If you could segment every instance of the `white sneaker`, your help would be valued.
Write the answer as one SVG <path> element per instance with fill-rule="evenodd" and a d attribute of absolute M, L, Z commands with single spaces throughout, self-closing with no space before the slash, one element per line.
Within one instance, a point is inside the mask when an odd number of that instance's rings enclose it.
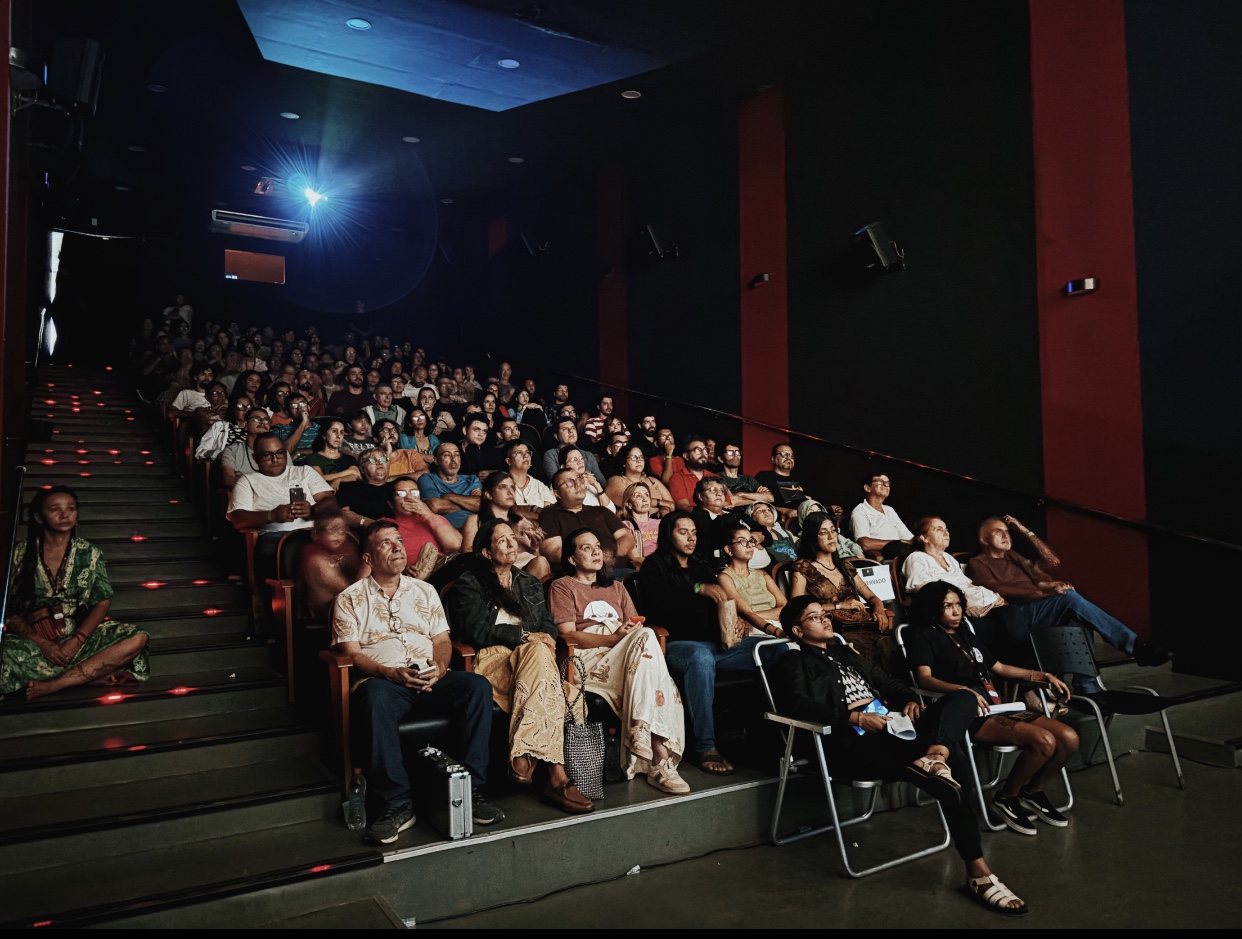
<path fill-rule="evenodd" d="M 689 786 L 677 771 L 675 761 L 671 756 L 654 765 L 647 775 L 648 783 L 659 790 L 672 794 L 686 794 L 691 791 Z"/>

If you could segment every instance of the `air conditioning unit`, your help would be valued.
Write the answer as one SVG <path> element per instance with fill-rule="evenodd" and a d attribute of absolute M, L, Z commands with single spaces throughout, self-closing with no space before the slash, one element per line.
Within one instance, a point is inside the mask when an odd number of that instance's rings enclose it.
<path fill-rule="evenodd" d="M 239 213 L 216 209 L 211 212 L 211 222 L 209 228 L 211 232 L 258 238 L 289 243 L 300 243 L 308 233 L 308 225 L 303 222 Z"/>

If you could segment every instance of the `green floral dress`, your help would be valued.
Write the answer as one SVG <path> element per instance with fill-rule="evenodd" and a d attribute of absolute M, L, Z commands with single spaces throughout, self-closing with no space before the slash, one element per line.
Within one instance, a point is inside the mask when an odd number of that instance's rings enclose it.
<path fill-rule="evenodd" d="M 62 590 L 55 591 L 43 564 L 37 564 L 35 571 L 35 597 L 17 596 L 17 579 L 27 547 L 24 542 L 17 546 L 10 574 L 10 604 L 23 614 L 58 601 L 64 614 L 63 635 L 66 639 L 75 633 L 79 624 L 97 604 L 112 597 L 113 593 L 101 551 L 84 539 L 75 537 L 70 544 L 64 568 Z M 107 619 L 95 628 L 67 667 L 55 665 L 44 657 L 34 642 L 6 628 L 3 643 L 3 658 L 0 664 L 0 694 L 22 690 L 32 680 L 48 680 L 58 676 L 66 669 L 94 656 L 109 647 L 145 631 L 135 625 Z M 148 652 L 144 648 L 134 660 L 122 670 L 141 682 L 150 677 Z"/>

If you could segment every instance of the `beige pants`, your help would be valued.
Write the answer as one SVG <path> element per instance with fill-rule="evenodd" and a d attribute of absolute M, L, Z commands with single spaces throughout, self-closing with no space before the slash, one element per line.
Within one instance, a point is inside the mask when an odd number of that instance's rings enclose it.
<path fill-rule="evenodd" d="M 557 764 L 564 763 L 564 727 L 566 704 L 554 652 L 542 643 L 531 642 L 511 650 L 503 646 L 491 646 L 478 650 L 474 672 L 488 679 L 493 689 L 493 699 L 500 708 L 510 714 L 509 740 L 511 757 L 524 755 L 536 760 Z M 570 690 L 571 701 L 577 692 Z"/>

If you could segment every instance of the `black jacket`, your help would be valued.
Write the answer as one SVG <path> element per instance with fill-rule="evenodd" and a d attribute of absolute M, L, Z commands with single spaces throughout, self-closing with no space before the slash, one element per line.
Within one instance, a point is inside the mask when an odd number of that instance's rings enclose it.
<path fill-rule="evenodd" d="M 444 598 L 453 637 L 477 648 L 498 645 L 514 648 L 521 643 L 521 631 L 548 633 L 555 638 L 557 630 L 546 604 L 542 585 L 536 577 L 513 568 L 512 575 L 512 589 L 521 599 L 526 611 L 520 625 L 496 624 L 499 607 L 485 592 L 483 584 L 476 573 L 470 572 L 457 579 Z"/>
<path fill-rule="evenodd" d="M 844 683 L 838 663 L 850 666 L 858 673 L 890 710 L 900 710 L 905 704 L 918 700 L 916 693 L 906 684 L 887 674 L 848 646 L 832 643 L 827 650 L 805 645 L 801 650 L 787 652 L 775 663 L 773 676 L 774 694 L 779 711 L 784 716 L 833 726 L 834 731 L 849 727 L 849 710 L 846 705 Z"/>

